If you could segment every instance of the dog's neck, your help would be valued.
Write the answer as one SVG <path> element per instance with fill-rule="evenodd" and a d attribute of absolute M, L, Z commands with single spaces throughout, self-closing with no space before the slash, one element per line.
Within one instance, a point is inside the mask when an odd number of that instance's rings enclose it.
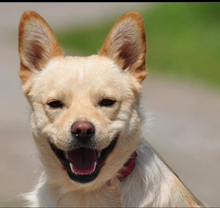
<path fill-rule="evenodd" d="M 50 186 L 50 196 L 54 199 L 58 199 L 55 203 L 57 207 L 68 207 L 72 206 L 77 207 L 121 207 L 121 195 L 119 186 L 117 178 L 113 178 L 102 186 L 102 188 L 87 192 L 78 190 L 79 191 L 73 191 L 62 194 L 61 193 L 59 188 Z"/>
<path fill-rule="evenodd" d="M 120 180 L 122 180 L 128 176 L 133 170 L 134 169 L 137 155 L 136 150 L 131 156 L 128 161 L 124 164 L 123 168 L 119 171 L 119 174 L 117 178 Z"/>

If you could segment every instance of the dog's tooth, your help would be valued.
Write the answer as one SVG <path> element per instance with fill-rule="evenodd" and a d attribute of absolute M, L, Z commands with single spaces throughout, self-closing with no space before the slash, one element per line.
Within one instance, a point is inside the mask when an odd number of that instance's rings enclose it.
<path fill-rule="evenodd" d="M 69 160 L 69 156 L 67 152 L 65 152 L 65 156 L 67 160 Z"/>
<path fill-rule="evenodd" d="M 73 169 L 73 167 L 72 163 L 69 163 L 70 168 L 73 173 L 75 173 Z"/>
<path fill-rule="evenodd" d="M 97 164 L 97 162 L 95 162 L 93 171 L 91 172 L 94 172 L 96 168 Z"/>
<path fill-rule="evenodd" d="M 101 156 L 101 151 L 98 151 L 98 156 L 97 154 L 98 160 Z"/>

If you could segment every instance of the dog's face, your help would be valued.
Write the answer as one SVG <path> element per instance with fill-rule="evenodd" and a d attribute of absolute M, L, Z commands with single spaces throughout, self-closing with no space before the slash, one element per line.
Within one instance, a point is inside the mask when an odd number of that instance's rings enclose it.
<path fill-rule="evenodd" d="M 34 12 L 27 12 L 22 15 L 19 30 L 19 49 L 21 65 L 20 75 L 23 85 L 23 89 L 32 107 L 32 131 L 48 175 L 48 180 L 55 184 L 64 185 L 70 189 L 82 188 L 95 187 L 116 176 L 134 150 L 140 138 L 140 125 L 141 119 L 138 106 L 141 83 L 146 76 L 145 65 L 145 58 L 146 48 L 144 27 L 141 16 L 135 12 L 126 13 L 115 25 L 110 32 L 99 54 L 87 57 L 65 57 L 52 31 L 43 18 Z"/>

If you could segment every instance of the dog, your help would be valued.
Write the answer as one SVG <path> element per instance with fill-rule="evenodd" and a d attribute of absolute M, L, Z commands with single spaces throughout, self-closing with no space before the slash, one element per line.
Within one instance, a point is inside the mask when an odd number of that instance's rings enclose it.
<path fill-rule="evenodd" d="M 22 88 L 31 106 L 32 111 L 31 118 L 32 133 L 44 168 L 38 183 L 32 192 L 25 194 L 28 206 L 33 207 L 199 207 L 204 206 L 186 187 L 178 177 L 148 144 L 142 127 L 144 122 L 143 110 L 140 106 L 140 96 L 142 83 L 147 75 L 145 59 L 147 49 L 144 24 L 141 15 L 137 12 L 133 11 L 125 13 L 114 25 L 97 55 L 92 55 L 87 57 L 77 56 L 65 56 L 53 32 L 45 20 L 37 13 L 33 11 L 26 11 L 21 18 L 19 28 L 19 44 L 20 70 L 19 74 L 22 84 Z"/>

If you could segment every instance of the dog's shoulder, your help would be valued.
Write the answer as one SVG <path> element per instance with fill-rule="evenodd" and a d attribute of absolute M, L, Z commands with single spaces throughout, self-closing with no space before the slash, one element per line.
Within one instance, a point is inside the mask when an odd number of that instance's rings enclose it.
<path fill-rule="evenodd" d="M 164 161 L 157 154 L 147 142 L 143 139 L 139 144 L 137 151 L 137 157 L 134 171 L 123 181 L 122 180 L 120 184 L 122 196 L 122 204 L 125 206 L 137 206 L 141 207 L 152 206 L 166 206 L 170 207 L 175 206 L 186 206 L 197 207 L 202 206 L 199 202 L 183 184 L 178 177 Z"/>

